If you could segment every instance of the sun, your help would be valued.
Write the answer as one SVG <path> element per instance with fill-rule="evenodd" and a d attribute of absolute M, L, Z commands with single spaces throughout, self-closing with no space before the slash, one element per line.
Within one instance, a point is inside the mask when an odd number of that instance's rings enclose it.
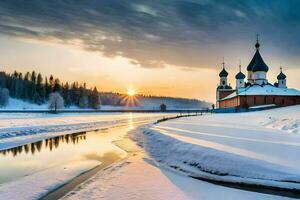
<path fill-rule="evenodd" d="M 134 89 L 130 88 L 128 89 L 127 90 L 127 95 L 130 96 L 135 96 L 136 92 Z"/>

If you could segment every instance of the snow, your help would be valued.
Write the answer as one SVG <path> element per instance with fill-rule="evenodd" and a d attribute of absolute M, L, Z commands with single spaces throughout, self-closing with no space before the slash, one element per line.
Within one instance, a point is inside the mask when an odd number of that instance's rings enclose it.
<path fill-rule="evenodd" d="M 39 105 L 28 102 L 23 101 L 18 99 L 13 98 L 9 98 L 8 105 L 5 107 L 1 107 L 0 110 L 30 110 L 39 110 L 48 109 L 48 105 L 46 104 Z"/>
<path fill-rule="evenodd" d="M 263 112 L 266 114 L 261 113 L 261 116 L 264 116 L 261 123 L 260 124 L 264 126 L 264 127 L 281 130 L 291 133 L 300 134 L 300 106 L 289 106 L 291 107 L 279 108 L 275 110 L 270 110 Z"/>
<path fill-rule="evenodd" d="M 185 176 L 185 175 L 160 166 L 144 152 L 138 148 L 134 149 L 129 150 L 129 154 L 128 158 L 106 170 L 100 172 L 96 175 L 79 186 L 64 197 L 63 200 L 96 199 L 118 199 L 122 200 L 133 199 L 161 200 L 170 199 L 176 200 L 195 199 L 213 200 L 219 198 L 226 200 L 235 199 L 243 199 L 247 200 L 262 199 L 281 199 L 283 198 L 265 194 L 262 194 L 224 187 L 198 180 Z"/>
<path fill-rule="evenodd" d="M 163 165 L 183 171 L 190 175 L 215 180 L 272 186 L 283 188 L 295 188 L 300 189 L 300 162 L 299 158 L 300 150 L 300 134 L 291 134 L 288 132 L 298 133 L 300 121 L 300 106 L 292 106 L 294 107 L 283 108 L 257 112 L 233 114 L 215 114 L 167 121 L 151 127 L 143 128 L 143 135 L 137 135 L 136 138 L 139 142 L 150 154 L 154 158 Z"/>
<path fill-rule="evenodd" d="M 96 165 L 99 165 L 100 163 L 96 161 L 80 161 L 82 162 L 71 163 L 65 164 L 44 170 L 35 174 L 26 176 L 23 178 L 16 181 L 1 185 L 0 186 L 0 195 L 1 199 L 26 200 L 37 199 L 70 180 L 76 176 L 92 168 Z"/>
<path fill-rule="evenodd" d="M 252 85 L 252 86 L 240 89 L 236 92 L 234 92 L 226 97 L 221 100 L 223 100 L 232 98 L 236 96 L 256 95 L 263 95 L 282 96 L 300 96 L 300 91 L 292 88 L 279 88 L 268 84 L 266 85 L 261 86 L 259 85 Z"/>
<path fill-rule="evenodd" d="M 122 163 L 107 171 L 100 173 L 80 186 L 81 190 L 77 191 L 76 190 L 69 194 L 65 199 L 75 200 L 76 199 L 172 199 L 176 200 L 185 199 L 185 195 L 167 178 L 164 175 L 159 169 L 148 164 L 143 160 L 133 161 L 132 158 Z"/>
<path fill-rule="evenodd" d="M 114 143 L 128 154 L 126 158 L 104 170 L 100 171 L 94 176 L 81 184 L 63 198 L 65 199 L 179 199 L 282 199 L 283 197 L 252 192 L 220 186 L 191 178 L 190 175 L 213 180 L 221 180 L 231 182 L 247 183 L 274 186 L 284 188 L 300 188 L 300 136 L 299 132 L 300 118 L 300 106 L 289 107 L 248 113 L 209 114 L 198 116 L 166 121 L 155 125 L 147 124 L 132 131 L 129 135 L 122 133 Z M 77 114 L 49 115 L 35 114 L 17 115 L 13 114 L 3 117 L 0 121 L 1 126 L 9 129 L 12 125 L 21 129 L 25 127 L 32 128 L 31 123 L 46 127 L 54 125 L 63 126 L 75 125 L 83 123 L 114 121 L 118 124 L 122 123 L 130 125 L 129 114 Z M 67 180 L 80 172 L 76 169 L 70 175 L 66 174 L 56 175 L 55 170 L 46 172 L 42 175 L 37 173 L 27 177 L 24 183 L 21 179 L 8 185 L 0 186 L 0 196 L 5 195 L 5 199 L 17 199 L 24 194 L 25 199 L 38 198 L 43 193 Z M 147 118 L 153 115 L 138 114 L 131 114 L 131 120 Z M 134 139 L 140 146 L 135 145 L 130 138 Z M 61 167 L 58 173 L 64 173 Z M 29 194 L 25 194 L 25 190 L 30 190 Z M 49 180 L 51 184 L 44 186 Z"/>
<path fill-rule="evenodd" d="M 0 107 L 0 111 L 3 110 L 9 111 L 9 110 L 13 111 L 17 110 L 31 110 L 48 111 L 48 103 L 42 104 L 41 105 L 35 104 L 18 99 L 10 97 L 8 102 L 9 102 L 7 106 L 3 107 Z M 106 110 L 104 111 L 111 110 L 158 110 L 160 109 L 160 105 L 162 100 L 150 99 L 148 100 L 144 100 L 144 101 L 143 105 L 139 106 L 122 106 L 102 105 L 100 106 L 100 110 Z M 168 101 L 164 103 L 168 104 L 167 105 L 169 110 L 181 110 L 183 109 L 188 110 L 199 109 L 203 108 L 210 107 L 210 103 L 202 102 L 201 106 L 195 105 L 196 106 L 186 105 L 181 102 L 176 102 Z M 95 110 L 89 108 L 83 109 L 76 106 L 70 106 L 72 107 L 61 109 L 60 108 L 61 111 L 68 110 L 66 111 L 77 110 Z"/>
<path fill-rule="evenodd" d="M 265 108 L 277 107 L 276 106 L 275 104 L 267 104 L 265 105 L 261 105 L 249 107 L 251 109 Z"/>
<path fill-rule="evenodd" d="M 239 95 L 272 95 L 289 96 L 300 96 L 300 91 L 295 89 L 287 88 L 279 88 L 268 84 L 268 85 L 261 86 L 259 85 L 254 85 L 248 88 L 246 88 L 246 90 L 239 92 Z"/>

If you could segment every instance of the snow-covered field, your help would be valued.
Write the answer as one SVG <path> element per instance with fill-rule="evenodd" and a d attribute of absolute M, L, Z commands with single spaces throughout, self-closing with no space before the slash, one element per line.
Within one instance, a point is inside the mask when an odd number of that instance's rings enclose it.
<path fill-rule="evenodd" d="M 10 111 L 19 110 L 23 111 L 30 110 L 49 110 L 48 105 L 47 103 L 40 105 L 35 104 L 18 99 L 10 97 L 8 102 L 10 103 L 4 107 L 0 107 L 0 111 L 3 110 Z M 122 106 L 102 105 L 100 106 L 100 110 L 151 110 L 159 110 L 160 108 L 161 100 L 149 99 L 145 100 L 144 104 L 140 106 Z M 205 109 L 208 107 L 210 107 L 210 103 L 203 102 L 201 107 L 200 108 L 198 104 L 193 107 L 187 105 L 181 104 L 183 103 L 169 102 L 165 102 L 166 103 L 168 107 L 168 109 L 175 110 L 180 110 L 185 109 L 183 110 Z M 76 106 L 73 106 L 66 108 L 60 110 L 94 110 L 89 108 L 83 109 Z"/>
<path fill-rule="evenodd" d="M 188 175 L 207 179 L 272 186 L 284 188 L 295 188 L 300 189 L 300 136 L 299 132 L 300 106 L 290 107 L 258 112 L 233 114 L 218 114 L 201 116 L 167 121 L 148 128 L 144 128 L 143 135 L 137 135 L 137 139 L 142 146 L 159 162 L 164 165 L 183 171 Z"/>

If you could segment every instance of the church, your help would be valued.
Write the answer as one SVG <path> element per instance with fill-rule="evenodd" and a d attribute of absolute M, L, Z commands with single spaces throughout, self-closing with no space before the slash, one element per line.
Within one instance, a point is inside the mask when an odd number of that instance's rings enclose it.
<path fill-rule="evenodd" d="M 283 72 L 281 67 L 279 73 L 277 77 L 277 81 L 273 84 L 269 83 L 267 77 L 267 73 L 269 69 L 268 65 L 264 61 L 259 51 L 260 45 L 258 38 L 255 45 L 256 51 L 252 59 L 247 67 L 247 81 L 245 81 L 246 76 L 241 70 L 241 64 L 239 67 L 239 72 L 235 75 L 236 83 L 236 87 L 234 88 L 227 82 L 228 73 L 225 68 L 225 64 L 223 61 L 223 67 L 220 73 L 219 72 L 220 82 L 216 91 L 216 108 L 245 108 L 285 106 L 300 104 L 300 91 L 295 89 L 288 88 L 287 85 L 286 76 Z"/>

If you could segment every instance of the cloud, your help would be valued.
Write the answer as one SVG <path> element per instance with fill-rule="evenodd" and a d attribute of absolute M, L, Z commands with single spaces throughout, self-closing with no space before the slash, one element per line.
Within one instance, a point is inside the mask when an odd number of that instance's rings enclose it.
<path fill-rule="evenodd" d="M 228 47 L 232 47 L 237 43 L 245 43 L 253 40 L 257 31 L 265 35 L 266 42 L 276 44 L 278 49 L 285 50 L 292 54 L 296 55 L 300 53 L 300 47 L 294 44 L 299 44 L 300 25 L 300 2 L 296 0 L 289 0 L 285 1 L 277 0 L 270 2 L 259 0 L 240 1 L 236 0 L 225 1 L 221 0 L 155 0 L 151 1 L 145 0 L 104 0 L 98 1 L 94 0 L 86 1 L 69 0 L 65 1 L 58 0 L 46 1 L 33 0 L 29 1 L 23 0 L 2 0 L 0 4 L 0 34 L 43 40 L 51 40 L 62 43 L 78 46 L 88 51 L 96 51 L 110 57 L 119 56 L 127 57 L 135 64 L 142 67 L 160 68 L 169 65 L 191 68 L 195 67 L 206 68 L 215 62 L 216 54 L 224 55 Z M 241 49 L 230 49 L 238 54 Z"/>

